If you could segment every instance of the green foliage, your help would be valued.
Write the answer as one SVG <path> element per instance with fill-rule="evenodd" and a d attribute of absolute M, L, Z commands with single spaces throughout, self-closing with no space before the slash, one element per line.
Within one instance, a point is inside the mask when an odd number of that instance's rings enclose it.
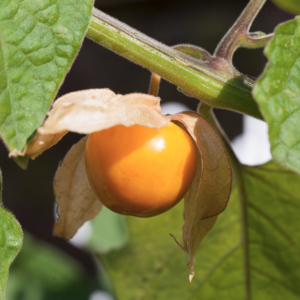
<path fill-rule="evenodd" d="M 93 0 L 0 0 L 0 134 L 10 150 L 16 149 L 22 150 L 31 135 L 42 122 L 49 107 L 54 97 L 73 61 L 79 49 L 88 26 L 91 14 Z"/>
<path fill-rule="evenodd" d="M 204 240 L 196 256 L 195 275 L 192 283 L 188 283 L 188 271 L 185 266 L 187 255 L 183 253 L 167 233 L 172 233 L 179 238 L 182 219 L 182 208 L 181 204 L 165 214 L 149 219 L 128 218 L 128 223 L 131 239 L 130 244 L 122 249 L 102 256 L 107 269 L 113 281 L 119 300 L 150 299 L 170 299 L 174 300 L 189 299 L 220 299 L 224 300 L 239 299 L 249 299 L 264 300 L 298 299 L 300 291 L 300 271 L 298 267 L 300 263 L 300 258 L 299 254 L 300 242 L 298 231 L 300 224 L 299 218 L 300 210 L 299 198 L 300 192 L 300 177 L 272 162 L 255 168 L 239 166 L 242 179 L 234 189 L 227 209 L 219 217 L 215 226 Z M 241 204 L 244 210 L 240 210 Z M 244 217 L 242 211 L 246 212 Z"/>
<path fill-rule="evenodd" d="M 300 14 L 300 4 L 299 0 L 273 0 L 273 2 L 279 6 L 281 8 L 291 13 L 296 14 Z"/>
<path fill-rule="evenodd" d="M 169 235 L 179 238 L 181 234 L 183 202 L 164 214 L 151 218 L 140 218 L 128 217 L 128 232 L 124 217 L 113 213 L 105 208 L 92 222 L 93 234 L 87 248 L 101 255 L 98 264 L 104 288 L 116 294 L 119 300 L 179 299 L 266 300 L 298 300 L 300 292 L 300 239 L 299 235 L 300 221 L 300 177 L 284 167 L 300 172 L 300 17 L 277 27 L 273 40 L 265 50 L 269 60 L 266 70 L 256 84 L 253 92 L 264 118 L 268 122 L 272 153 L 275 161 L 253 168 L 235 164 L 235 184 L 228 207 L 219 217 L 215 226 L 203 241 L 196 256 L 195 276 L 191 284 L 188 280 L 189 273 L 186 264 L 188 257 Z M 0 0 L 0 135 L 10 150 L 22 150 L 41 124 L 54 98 L 80 47 L 90 21 L 93 0 Z M 160 75 L 193 96 L 205 101 L 213 107 L 231 109 L 261 118 L 258 108 L 251 95 L 252 82 L 234 70 L 224 57 L 196 56 L 187 56 L 143 35 L 99 11 L 94 17 L 87 33 L 87 37 Z M 2 183 L 0 174 L 0 300 L 4 300 L 9 267 L 10 275 L 6 291 L 9 300 L 87 299 L 89 295 L 97 286 L 77 263 L 49 245 L 43 245 L 27 234 L 21 253 L 10 267 L 22 244 L 22 230 L 12 214 L 2 207 L 1 196 Z M 249 26 L 258 11 L 259 2 L 265 1 L 250 1 L 252 15 L 241 19 L 241 27 L 228 38 L 228 45 L 236 46 L 241 32 Z M 272 0 L 279 6 L 293 13 L 300 13 L 300 0 Z M 16 156 L 15 161 L 24 169 L 27 165 L 27 157 Z M 249 32 L 253 46 L 261 46 Z M 103 271 L 102 261 L 110 276 Z M 269 37 L 261 43 L 268 43 Z"/>
<path fill-rule="evenodd" d="M 81 266 L 71 258 L 49 245 L 39 242 L 27 233 L 25 233 L 24 243 L 23 248 L 11 267 L 9 280 L 7 286 L 7 298 L 10 300 L 15 300 L 19 299 L 26 300 L 67 300 L 65 299 L 80 300 L 87 299 L 93 290 L 97 288 L 96 283 L 89 278 Z"/>
<path fill-rule="evenodd" d="M 88 244 L 88 248 L 98 253 L 106 253 L 112 250 L 121 248 L 128 243 L 129 236 L 128 235 L 127 228 L 125 220 L 125 216 L 117 214 L 111 211 L 103 206 L 101 211 L 96 218 L 91 221 L 93 230 L 92 236 Z"/>
<path fill-rule="evenodd" d="M 300 42 L 299 38 L 300 30 L 300 17 L 281 25 L 276 29 L 274 38 L 270 44 L 266 48 L 265 53 L 270 60 L 263 75 L 258 81 L 254 89 L 254 95 L 258 102 L 263 115 L 269 126 L 269 135 L 271 143 L 271 151 L 274 159 L 281 164 L 290 168 L 299 173 L 300 173 L 300 128 L 299 124 L 300 116 Z"/>
<path fill-rule="evenodd" d="M 0 300 L 5 300 L 5 289 L 8 276 L 8 271 L 11 264 L 14 259 L 21 248 L 23 236 L 22 231 L 19 224 L 11 213 L 4 209 L 2 205 L 2 182 L 1 171 L 0 174 Z"/>

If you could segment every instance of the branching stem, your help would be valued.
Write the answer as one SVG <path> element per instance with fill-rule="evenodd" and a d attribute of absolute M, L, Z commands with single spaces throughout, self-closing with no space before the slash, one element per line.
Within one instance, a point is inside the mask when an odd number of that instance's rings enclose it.
<path fill-rule="evenodd" d="M 252 24 L 259 11 L 260 11 L 266 0 L 250 0 L 250 2 L 235 23 L 220 42 L 214 54 L 214 56 L 225 59 L 231 63 L 233 55 L 237 48 L 242 47 L 253 48 L 257 48 L 265 46 L 269 41 L 272 37 L 272 35 L 265 35 L 262 33 L 250 33 L 249 31 Z"/>

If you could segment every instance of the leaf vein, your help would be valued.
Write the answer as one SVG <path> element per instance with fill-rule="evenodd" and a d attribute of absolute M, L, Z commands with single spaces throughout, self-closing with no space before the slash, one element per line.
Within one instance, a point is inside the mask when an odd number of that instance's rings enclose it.
<path fill-rule="evenodd" d="M 266 214 L 260 209 L 251 203 L 249 203 L 248 206 L 252 208 L 254 211 L 260 215 L 267 221 L 271 224 L 273 228 L 277 230 L 277 231 L 290 245 L 291 246 L 297 251 L 295 252 L 299 252 L 299 250 L 290 236 L 279 226 Z"/>

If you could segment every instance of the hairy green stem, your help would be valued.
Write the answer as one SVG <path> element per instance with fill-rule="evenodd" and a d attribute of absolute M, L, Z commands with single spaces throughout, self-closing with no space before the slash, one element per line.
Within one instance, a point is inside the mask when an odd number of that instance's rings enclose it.
<path fill-rule="evenodd" d="M 94 8 L 92 19 L 86 35 L 90 39 L 126 58 L 148 69 L 152 72 L 157 74 L 166 80 L 174 84 L 190 95 L 205 102 L 209 105 L 213 107 L 228 109 L 249 115 L 259 119 L 263 119 L 258 107 L 251 94 L 253 83 L 251 80 L 239 73 L 224 60 L 213 57 L 202 60 L 188 54 L 180 52 L 154 40 L 119 21 Z"/>

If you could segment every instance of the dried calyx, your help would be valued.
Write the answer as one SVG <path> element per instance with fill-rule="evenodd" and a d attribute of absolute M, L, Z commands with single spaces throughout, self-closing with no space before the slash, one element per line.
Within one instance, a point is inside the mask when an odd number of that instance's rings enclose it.
<path fill-rule="evenodd" d="M 223 144 L 219 136 L 204 118 L 193 112 L 185 112 L 171 116 L 161 116 L 160 99 L 151 95 L 141 94 L 118 95 L 107 89 L 97 89 L 70 93 L 58 99 L 52 107 L 44 124 L 39 128 L 35 137 L 26 147 L 22 153 L 15 152 L 11 155 L 27 155 L 34 158 L 55 144 L 69 131 L 88 134 L 118 125 L 132 126 L 136 124 L 147 127 L 159 129 L 165 126 L 171 121 L 179 122 L 191 136 L 194 141 L 198 155 L 197 173 L 191 186 L 184 198 L 184 224 L 182 230 L 183 245 L 176 241 L 184 251 L 189 254 L 188 267 L 190 271 L 190 281 L 194 275 L 193 267 L 195 263 L 195 254 L 202 240 L 215 223 L 218 214 L 225 210 L 231 191 L 232 174 L 230 162 Z M 59 167 L 55 177 L 54 185 L 59 217 L 54 226 L 54 234 L 69 240 L 86 221 L 94 218 L 100 211 L 102 206 L 101 199 L 97 199 L 87 178 L 84 161 L 86 137 L 72 147 Z"/>

